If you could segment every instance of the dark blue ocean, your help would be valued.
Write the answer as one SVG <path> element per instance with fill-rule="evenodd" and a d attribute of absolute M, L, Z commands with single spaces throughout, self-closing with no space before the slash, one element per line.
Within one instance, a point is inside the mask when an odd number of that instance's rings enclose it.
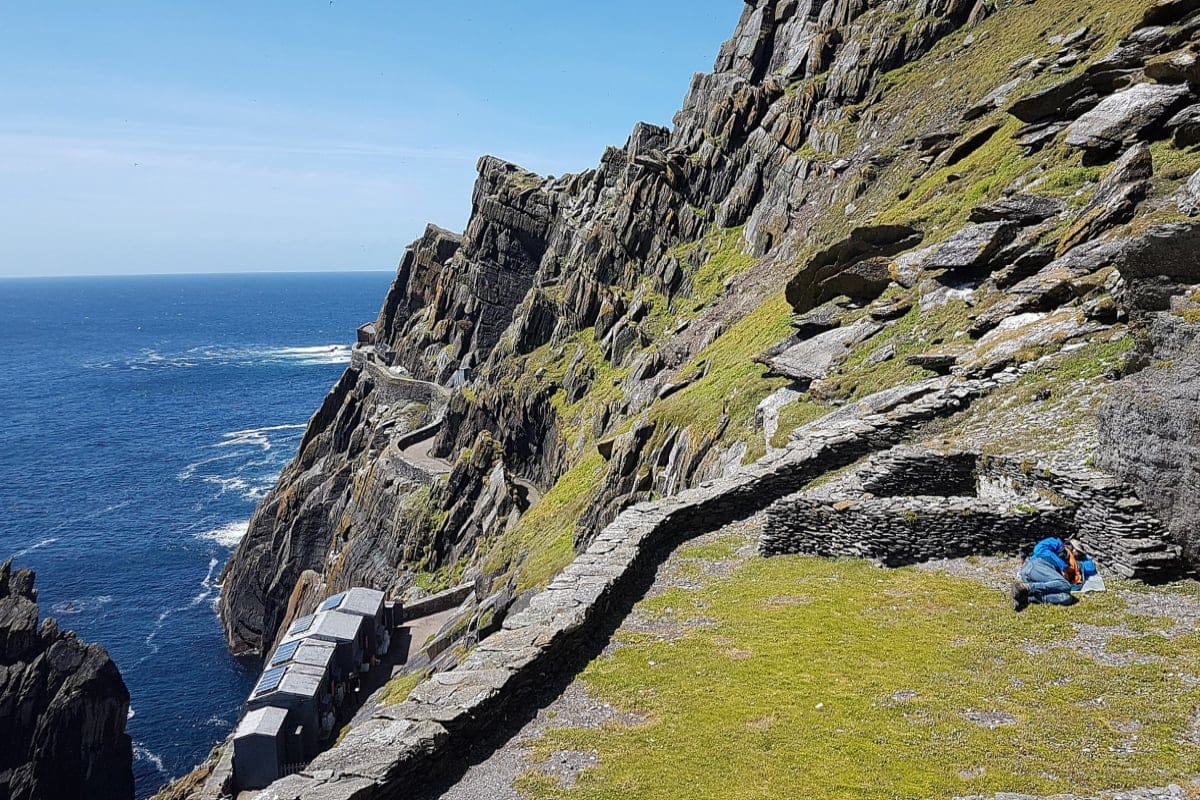
<path fill-rule="evenodd" d="M 144 797 L 194 766 L 230 730 L 256 671 L 227 655 L 214 605 L 219 573 L 254 509 L 297 448 L 304 424 L 348 363 L 356 326 L 375 317 L 392 275 L 359 273 L 127 277 L 0 280 L 0 560 L 10 555 L 37 572 L 43 614 L 109 649 L 130 688 L 138 797 Z"/>

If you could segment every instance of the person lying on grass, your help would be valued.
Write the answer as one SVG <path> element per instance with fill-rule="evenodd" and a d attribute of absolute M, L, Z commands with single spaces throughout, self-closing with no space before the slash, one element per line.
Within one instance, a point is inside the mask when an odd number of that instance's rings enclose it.
<path fill-rule="evenodd" d="M 1070 605 L 1078 601 L 1073 592 L 1079 589 L 1083 582 L 1083 576 L 1074 552 L 1059 538 L 1046 538 L 1036 544 L 1029 558 L 1023 563 L 1018 580 L 1014 584 L 1011 591 L 1014 611 L 1020 612 L 1031 603 L 1043 604 Z"/>

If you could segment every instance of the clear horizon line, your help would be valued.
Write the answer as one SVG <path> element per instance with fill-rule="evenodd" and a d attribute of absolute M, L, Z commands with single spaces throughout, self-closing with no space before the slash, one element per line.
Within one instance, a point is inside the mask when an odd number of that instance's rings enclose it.
<path fill-rule="evenodd" d="M 103 273 L 62 273 L 38 275 L 24 275 L 0 274 L 0 280 L 25 280 L 75 278 L 144 277 L 189 277 L 245 275 L 329 274 L 352 273 L 395 273 L 396 267 L 345 267 L 343 268 L 328 268 L 298 269 L 294 268 L 225 270 L 194 272 L 125 272 Z"/>

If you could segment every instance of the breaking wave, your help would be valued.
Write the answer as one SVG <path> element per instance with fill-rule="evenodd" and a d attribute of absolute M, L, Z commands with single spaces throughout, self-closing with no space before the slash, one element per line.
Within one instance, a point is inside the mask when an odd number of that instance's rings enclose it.
<path fill-rule="evenodd" d="M 197 539 L 212 541 L 223 547 L 232 549 L 237 546 L 246 533 L 249 525 L 249 520 L 232 522 L 215 529 L 196 534 Z"/>
<path fill-rule="evenodd" d="M 157 772 L 163 775 L 168 775 L 161 757 L 154 753 L 137 742 L 133 742 L 133 754 L 135 761 L 143 761 L 149 764 Z"/>
<path fill-rule="evenodd" d="M 58 541 L 58 537 L 49 537 L 22 549 L 13 554 L 12 557 L 14 560 L 22 557 L 34 551 L 50 546 Z"/>

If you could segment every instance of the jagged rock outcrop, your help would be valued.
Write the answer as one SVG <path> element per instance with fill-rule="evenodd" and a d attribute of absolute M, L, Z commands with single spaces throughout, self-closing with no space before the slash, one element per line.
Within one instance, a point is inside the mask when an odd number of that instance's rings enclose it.
<path fill-rule="evenodd" d="M 707 270 L 726 262 L 729 247 L 783 260 L 800 248 L 808 226 L 794 215 L 828 174 L 822 160 L 802 154 L 804 146 L 837 147 L 826 127 L 845 105 L 866 99 L 882 74 L 918 57 L 963 25 L 987 14 L 977 2 L 888 0 L 879 5 L 761 0 L 747 5 L 735 35 L 721 50 L 713 73 L 697 76 L 671 129 L 639 123 L 623 148 L 609 148 L 596 169 L 548 180 L 492 157 L 481 159 L 469 223 L 461 237 L 432 227 L 406 253 L 375 325 L 373 351 L 380 365 L 446 386 L 468 388 L 453 396 L 430 454 L 453 462 L 486 431 L 499 445 L 503 470 L 518 489 L 523 481 L 547 491 L 605 435 L 696 378 L 677 374 L 739 314 L 745 314 L 773 291 L 770 281 L 747 282 L 734 300 L 730 285 L 710 284 Z M 477 536 L 446 528 L 431 535 L 442 544 L 429 550 L 394 532 L 401 495 L 418 489 L 401 481 L 374 487 L 386 500 L 366 492 L 387 447 L 378 429 L 396 410 L 381 413 L 368 376 L 363 372 L 345 377 L 311 425 L 300 455 L 258 511 L 225 576 L 221 608 L 230 644 L 236 651 L 262 651 L 285 616 L 292 587 L 306 569 L 330 575 L 350 540 L 375 541 L 396 572 L 354 570 L 354 578 L 400 590 L 419 572 L 437 572 L 470 550 Z M 646 475 L 603 475 L 605 499 L 590 504 L 573 536 L 581 546 L 622 508 L 656 491 L 677 490 L 726 468 L 727 454 L 712 445 L 712 432 L 693 435 L 685 424 L 660 427 L 639 457 L 656 465 Z M 832 292 L 856 274 L 868 292 L 886 286 L 886 263 L 844 272 L 824 289 Z M 475 532 L 511 515 L 503 509 L 476 505 L 471 519 L 453 518 Z M 443 524 L 449 510 L 424 503 L 431 523 L 406 526 L 426 533 Z M 689 327 L 685 335 L 664 336 L 680 324 Z M 614 382 L 613 370 L 637 379 Z M 505 574 L 515 567 L 510 558 L 499 567 Z"/>
<path fill-rule="evenodd" d="M 1139 372 L 1118 384 L 1100 414 L 1101 444 L 1098 463 L 1136 486 L 1140 496 L 1163 518 L 1193 565 L 1200 562 L 1200 449 L 1200 327 L 1182 317 L 1165 313 L 1156 316 L 1142 357 L 1151 362 Z"/>
<path fill-rule="evenodd" d="M 225 575 L 221 614 L 234 650 L 263 651 L 287 616 L 299 577 L 310 572 L 331 588 L 356 581 L 403 593 L 427 576 L 454 574 L 476 581 L 482 597 L 512 583 L 536 549 L 568 541 L 578 550 L 624 507 L 727 473 L 761 446 L 751 412 L 763 396 L 739 399 L 719 348 L 740 321 L 783 288 L 798 327 L 751 352 L 794 390 L 826 403 L 845 403 L 856 384 L 844 375 L 869 364 L 978 377 L 1121 333 L 1132 307 L 1169 303 L 1191 280 L 1145 264 L 1156 236 L 1183 242 L 1182 223 L 1139 224 L 1162 203 L 1149 142 L 1163 142 L 1183 126 L 1168 120 L 1198 99 L 1181 52 L 1199 27 L 1194 9 L 1174 7 L 1118 24 L 1107 10 L 1057 36 L 1010 32 L 990 15 L 1033 14 L 1021 4 L 934 0 L 887 0 L 878 4 L 757 0 L 749 3 L 711 73 L 696 76 L 670 129 L 639 123 L 622 148 L 608 148 L 595 169 L 547 179 L 492 157 L 481 158 L 469 223 L 461 236 L 432 227 L 410 247 L 358 360 L 314 419 L 299 456 L 259 511 Z M 998 70 L 983 63 L 984 36 L 1039 36 L 1038 52 Z M 947 314 L 964 302 L 966 320 L 906 350 L 887 340 L 896 330 L 926 332 L 910 315 Z M 436 409 L 390 398 L 378 388 L 403 375 L 447 389 Z M 398 437 L 427 426 L 432 436 L 421 455 L 446 464 L 434 474 L 419 468 Z M 976 85 L 956 79 L 959 60 L 989 76 Z M 906 65 L 918 65 L 928 86 L 906 86 Z M 1105 165 L 1101 182 L 1077 176 L 1092 163 Z M 541 497 L 563 518 L 531 513 Z M 533 585 L 550 577 L 536 572 L 521 579 Z"/>
<path fill-rule="evenodd" d="M 406 252 L 378 318 L 363 329 L 353 365 L 312 421 L 298 457 L 260 508 L 225 577 L 221 614 L 234 649 L 263 651 L 287 616 L 308 610 L 319 594 L 357 582 L 412 596 L 450 577 L 475 589 L 455 627 L 463 651 L 498 624 L 513 630 L 508 603 L 546 586 L 580 616 L 601 613 L 564 587 L 596 567 L 597 534 L 634 504 L 698 491 L 724 514 L 747 508 L 737 490 L 710 497 L 830 428 L 876 447 L 916 435 L 934 413 L 924 408 L 893 429 L 891 413 L 936 382 L 952 413 L 983 393 L 986 411 L 943 419 L 937 432 L 1005 465 L 1005 482 L 1069 498 L 1054 514 L 1065 527 L 1093 535 L 1098 552 L 1123 574 L 1160 577 L 1177 573 L 1179 545 L 1194 566 L 1196 489 L 1195 326 L 1200 318 L 1200 271 L 1194 258 L 1200 156 L 1186 150 L 1200 89 L 1189 59 L 1200 32 L 1200 6 L 1193 0 L 1084 0 L 1066 21 L 1051 0 L 799 0 L 751 0 L 710 74 L 696 75 L 671 129 L 642 124 L 584 173 L 546 179 L 492 157 L 481 159 L 469 223 L 461 236 L 431 226 Z M 478 719 L 459 706 L 460 694 L 501 706 L 514 679 L 486 643 L 456 672 L 453 652 L 419 698 L 447 700 L 454 718 L 387 717 L 346 738 L 351 750 L 323 757 L 320 771 L 288 782 L 312 793 L 377 789 Z M 900 537 L 909 558 L 989 549 L 985 524 L 948 550 L 895 525 L 915 508 L 906 501 L 876 503 L 877 529 Z M 863 517 L 837 530 L 835 553 L 867 553 Z M 985 503 L 928 515 L 928 528 L 953 534 L 963 510 L 995 511 Z M 991 521 L 1012 527 L 1011 547 L 1037 532 L 1005 512 Z M 849 412 L 864 407 L 888 422 L 886 438 Z M 808 523 L 798 522 L 789 549 L 803 549 Z M 846 462 L 831 458 L 802 481 Z"/>
<path fill-rule="evenodd" d="M 102 646 L 80 642 L 71 631 L 61 631 L 51 617 L 40 621 L 33 573 L 26 569 L 12 570 L 11 559 L 0 565 L 0 797 L 13 800 L 130 800 L 133 796 L 132 743 L 125 731 L 130 696 L 117 669 Z"/>

